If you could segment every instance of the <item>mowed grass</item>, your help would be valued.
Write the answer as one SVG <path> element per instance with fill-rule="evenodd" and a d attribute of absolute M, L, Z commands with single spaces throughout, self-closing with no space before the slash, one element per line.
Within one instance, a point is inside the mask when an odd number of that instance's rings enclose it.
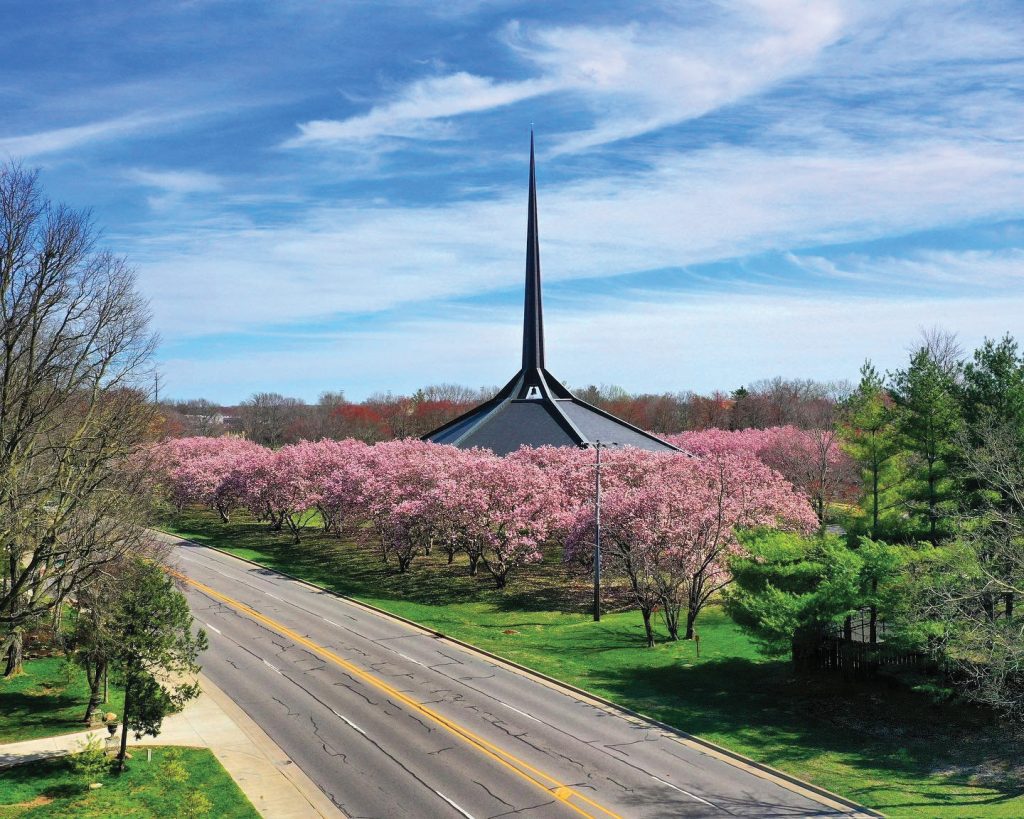
<path fill-rule="evenodd" d="M 0 679 L 0 744 L 8 743 L 85 730 L 89 727 L 82 723 L 89 696 L 88 685 L 83 671 L 57 657 L 45 657 L 26 661 L 24 667 L 25 673 L 8 679 Z M 109 687 L 109 702 L 101 706 L 101 711 L 122 714 L 123 694 L 112 681 Z"/>
<path fill-rule="evenodd" d="M 137 748 L 127 770 L 121 775 L 111 773 L 101 777 L 102 788 L 90 791 L 88 784 L 93 778 L 76 773 L 67 757 L 44 760 L 0 770 L 0 819 L 11 817 L 39 818 L 90 817 L 106 819 L 110 817 L 214 817 L 218 819 L 258 819 L 259 814 L 209 750 L 154 746 L 151 762 L 147 762 L 146 749 Z"/>
<path fill-rule="evenodd" d="M 585 689 L 808 780 L 895 817 L 1024 817 L 1024 736 L 993 724 L 989 715 L 957 704 L 939 703 L 926 694 L 882 680 L 869 686 L 827 676 L 805 679 L 793 674 L 790 663 L 762 659 L 748 638 L 717 608 L 706 611 L 699 622 L 700 657 L 693 642 L 662 643 L 653 649 L 644 648 L 641 617 L 636 612 L 613 612 L 594 624 L 588 611 L 588 580 L 565 571 L 555 553 L 517 576 L 503 592 L 496 591 L 488 577 L 470 578 L 463 558 L 449 567 L 443 554 L 420 558 L 404 576 L 371 552 L 311 531 L 300 543 L 240 514 L 227 526 L 207 511 L 191 510 L 171 520 L 168 530 L 352 596 Z M 608 597 L 623 599 L 612 587 Z"/>

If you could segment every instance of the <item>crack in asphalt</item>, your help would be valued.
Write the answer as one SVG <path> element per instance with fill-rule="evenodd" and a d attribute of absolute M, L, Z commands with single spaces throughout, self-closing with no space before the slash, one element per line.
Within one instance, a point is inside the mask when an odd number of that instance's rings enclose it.
<path fill-rule="evenodd" d="M 285 715 L 289 717 L 298 716 L 302 716 L 301 712 L 291 710 L 291 706 L 286 703 L 279 698 L 273 695 L 272 699 L 277 702 L 285 708 L 286 713 Z"/>
<path fill-rule="evenodd" d="M 380 703 L 374 701 L 364 693 L 356 688 L 352 685 L 343 681 L 333 683 L 334 686 L 346 687 L 346 688 L 362 698 L 369 704 L 377 707 Z M 355 681 L 350 675 L 345 675 L 347 676 L 355 682 Z"/>
<path fill-rule="evenodd" d="M 419 724 L 429 733 L 433 733 L 435 729 L 434 727 L 429 725 L 413 713 L 411 712 L 406 712 L 409 717 Z"/>
<path fill-rule="evenodd" d="M 520 810 L 516 806 L 502 798 L 489 789 L 484 783 L 478 780 L 474 779 L 473 782 L 484 790 L 490 797 L 511 809 L 514 811 Z"/>
<path fill-rule="evenodd" d="M 606 775 L 605 778 L 610 782 L 615 785 L 619 787 L 624 791 L 632 793 L 634 789 L 629 787 L 624 784 L 619 782 L 613 778 Z"/>
<path fill-rule="evenodd" d="M 503 817 L 513 816 L 536 810 L 540 808 L 544 808 L 555 804 L 555 800 L 552 799 L 538 804 L 521 808 L 514 808 L 513 810 L 489 816 L 488 819 L 500 819 Z"/>
<path fill-rule="evenodd" d="M 309 718 L 314 730 L 314 735 L 320 740 L 323 751 L 334 758 L 341 758 L 343 764 L 348 764 L 348 755 L 339 751 L 335 751 L 328 747 L 328 742 L 320 733 L 320 728 L 312 714 L 310 714 Z"/>

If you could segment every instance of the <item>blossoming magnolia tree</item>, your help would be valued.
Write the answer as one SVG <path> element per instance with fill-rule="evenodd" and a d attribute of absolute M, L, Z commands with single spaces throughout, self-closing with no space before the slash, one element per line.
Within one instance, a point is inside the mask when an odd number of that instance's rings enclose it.
<path fill-rule="evenodd" d="M 226 477 L 238 466 L 265 452 L 264 448 L 247 440 L 231 437 L 212 438 L 202 437 L 165 440 L 151 449 L 152 460 L 159 473 L 159 479 L 171 500 L 179 510 L 189 504 L 207 505 L 217 510 L 223 522 L 228 522 L 230 513 L 239 504 L 240 499 L 225 482 Z"/>
<path fill-rule="evenodd" d="M 804 430 L 789 425 L 764 429 L 749 429 L 730 431 L 713 428 L 667 436 L 667 440 L 685 450 L 699 456 L 714 454 L 741 454 L 752 455 L 781 474 L 808 497 L 818 517 L 820 525 L 824 523 L 829 504 L 836 500 L 855 496 L 858 477 L 856 467 L 842 448 L 835 428 Z"/>
<path fill-rule="evenodd" d="M 635 449 L 616 453 L 640 479 L 609 486 L 605 491 L 602 518 L 603 561 L 608 569 L 625 577 L 643 618 L 648 645 L 654 645 L 653 614 L 660 607 L 672 640 L 679 638 L 681 612 L 685 611 L 685 638 L 691 639 L 697 616 L 713 595 L 730 581 L 725 558 L 740 548 L 735 533 L 740 527 L 776 526 L 801 530 L 812 530 L 818 521 L 806 500 L 781 476 L 750 455 L 715 454 L 700 458 L 653 456 Z M 589 509 L 580 509 L 566 544 L 568 555 L 592 548 L 594 517 Z"/>
<path fill-rule="evenodd" d="M 376 444 L 373 448 L 363 475 L 357 503 L 373 526 L 384 560 L 394 554 L 401 572 L 406 572 L 415 556 L 430 553 L 435 541 L 444 534 L 437 531 L 437 511 L 438 486 L 446 482 L 461 460 L 468 456 L 454 447 L 436 445 L 414 439 L 406 439 Z"/>

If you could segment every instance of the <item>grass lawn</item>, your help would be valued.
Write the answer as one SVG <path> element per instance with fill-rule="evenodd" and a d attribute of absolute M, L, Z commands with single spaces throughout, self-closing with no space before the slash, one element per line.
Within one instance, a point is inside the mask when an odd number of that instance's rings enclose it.
<path fill-rule="evenodd" d="M 153 748 L 153 762 L 147 762 L 145 749 L 138 748 L 125 773 L 104 775 L 101 779 L 103 788 L 89 791 L 88 785 L 92 778 L 75 773 L 67 757 L 32 762 L 0 771 L 0 819 L 11 817 L 39 818 L 48 817 L 174 817 L 189 819 L 196 817 L 216 817 L 220 819 L 258 819 L 259 815 L 210 751 L 206 749 L 172 748 L 158 746 Z"/>
<path fill-rule="evenodd" d="M 807 680 L 794 675 L 789 663 L 762 659 L 746 636 L 720 611 L 708 610 L 698 623 L 701 657 L 692 642 L 663 643 L 654 649 L 644 649 L 642 621 L 636 612 L 612 613 L 595 624 L 587 613 L 587 579 L 568 576 L 555 554 L 517 576 L 502 593 L 485 578 L 468 578 L 464 561 L 447 567 L 442 554 L 419 559 L 405 576 L 361 549 L 315 533 L 306 534 L 301 544 L 239 514 L 228 526 L 206 510 L 190 510 L 170 521 L 168 531 L 214 546 L 365 601 L 588 690 L 801 777 L 895 817 L 1024 817 L 1024 736 L 993 726 L 987 715 L 961 705 L 938 703 L 925 693 L 882 681 L 868 687 L 825 676 Z"/>
<path fill-rule="evenodd" d="M 80 731 L 88 728 L 81 722 L 88 700 L 88 685 L 83 671 L 75 666 L 67 665 L 60 657 L 46 657 L 25 661 L 25 674 L 8 679 L 0 679 L 0 744 Z M 122 713 L 123 695 L 112 682 L 109 689 L 110 701 L 100 708 L 105 712 Z"/>

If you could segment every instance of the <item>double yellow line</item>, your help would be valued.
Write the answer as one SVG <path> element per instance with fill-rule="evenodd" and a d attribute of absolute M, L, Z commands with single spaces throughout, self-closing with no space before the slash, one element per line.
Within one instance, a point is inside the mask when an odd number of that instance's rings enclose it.
<path fill-rule="evenodd" d="M 581 815 L 590 819 L 621 819 L 623 818 L 572 788 L 430 708 L 416 701 L 379 678 L 344 659 L 330 650 L 304 637 L 293 630 L 242 603 L 174 570 L 169 570 L 172 575 L 217 600 L 241 612 L 344 669 L 353 676 L 374 687 L 445 729 L 472 747 Z"/>

